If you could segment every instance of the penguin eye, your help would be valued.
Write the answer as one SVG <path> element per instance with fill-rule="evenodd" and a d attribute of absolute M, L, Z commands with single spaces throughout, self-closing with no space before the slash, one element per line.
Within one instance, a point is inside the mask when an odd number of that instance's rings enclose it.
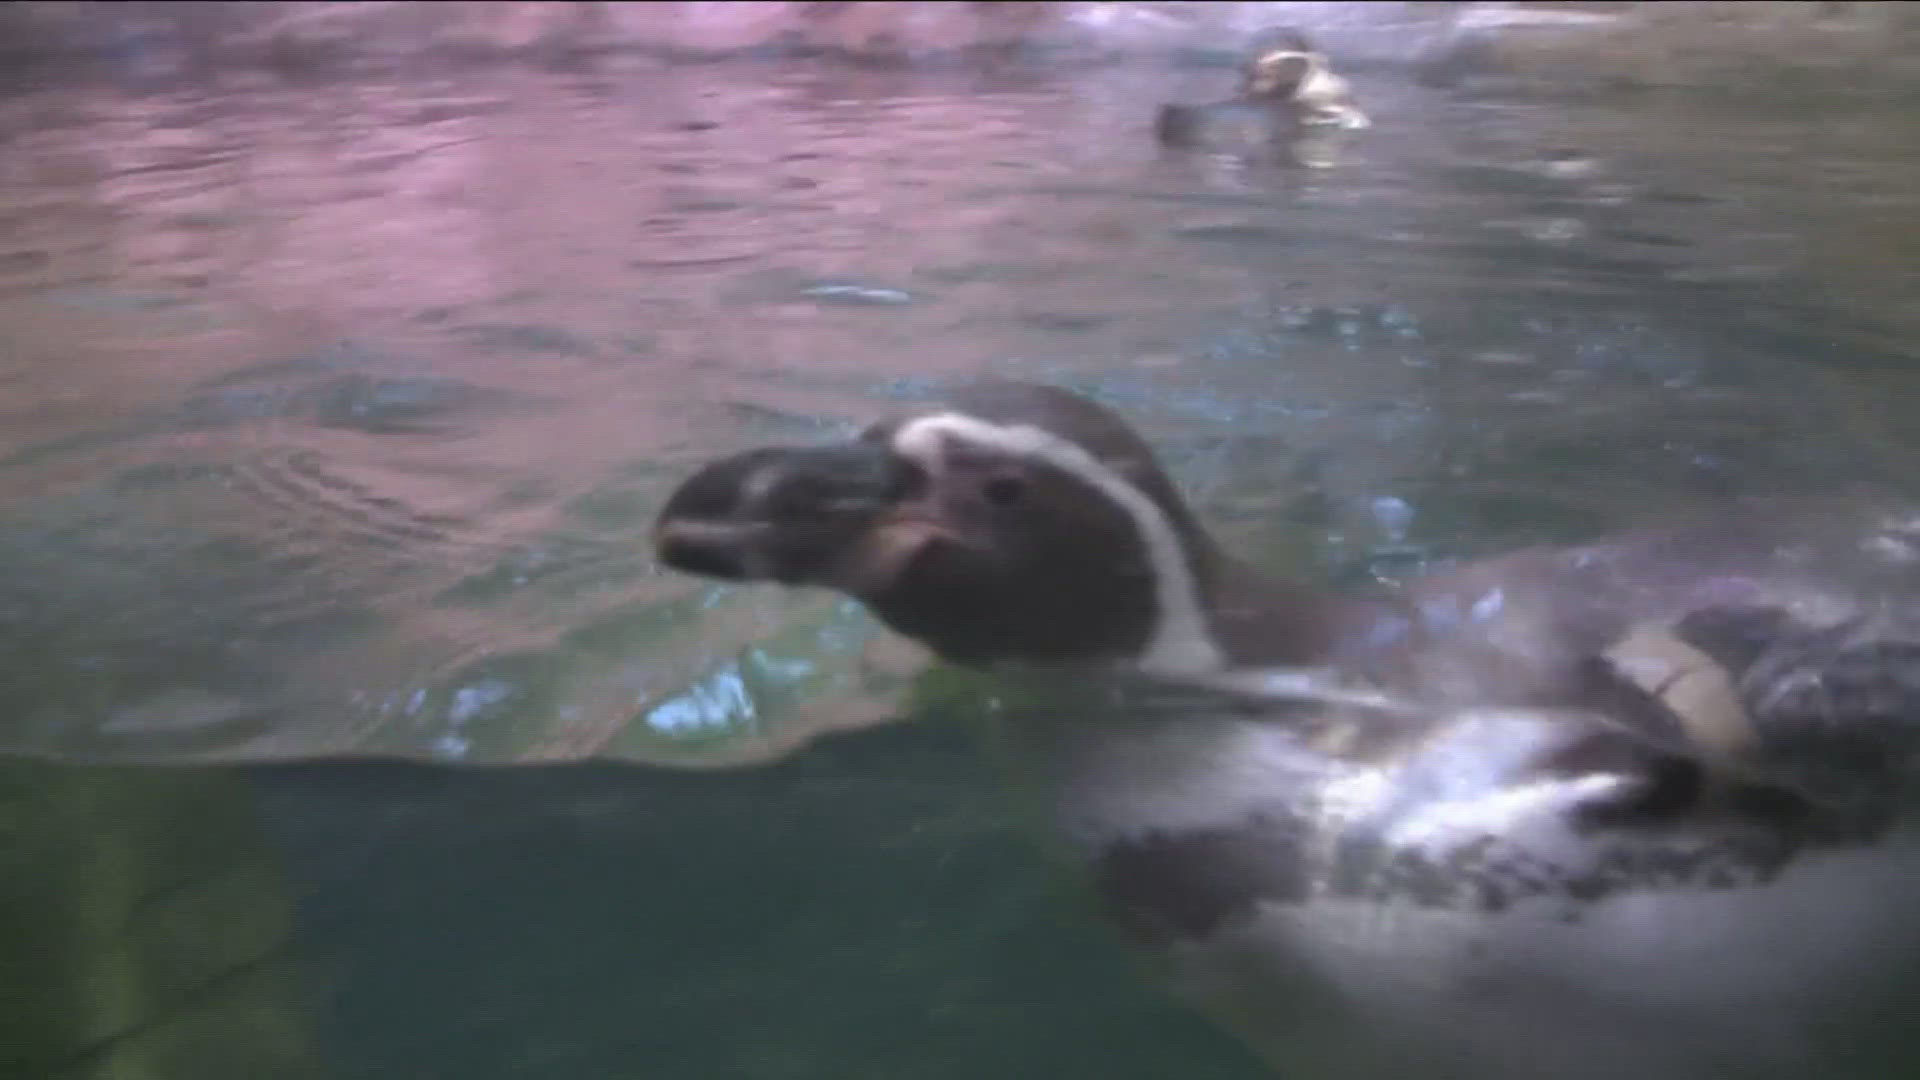
<path fill-rule="evenodd" d="M 1004 508 L 1017 504 L 1024 498 L 1027 487 L 1025 479 L 1007 472 L 990 476 L 984 483 L 981 490 L 983 498 L 991 505 Z"/>

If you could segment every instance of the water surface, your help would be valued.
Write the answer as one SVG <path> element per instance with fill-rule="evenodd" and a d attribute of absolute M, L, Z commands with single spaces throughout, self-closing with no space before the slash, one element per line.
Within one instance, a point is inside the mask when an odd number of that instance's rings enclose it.
<path fill-rule="evenodd" d="M 1158 150 L 1146 136 L 1154 104 L 1221 92 L 1218 69 L 859 73 L 785 64 L 714 65 L 591 75 L 484 72 L 453 79 L 169 91 L 47 90 L 0 103 L 0 747 L 33 758 L 104 765 L 403 757 L 442 765 L 613 760 L 647 767 L 787 762 L 737 774 L 604 766 L 501 773 L 353 763 L 178 774 L 15 766 L 7 819 L 23 830 L 16 925 L 58 928 L 16 947 L 79 1020 L 20 1038 L 22 1075 L 95 1076 L 135 1061 L 159 1075 L 904 1077 L 1254 1075 L 1240 1053 L 1144 989 L 1019 843 L 960 732 L 929 724 L 808 742 L 898 714 L 917 670 L 850 604 L 663 576 L 646 557 L 646 524 L 673 483 L 703 459 L 758 442 L 823 439 L 981 373 L 1050 379 L 1090 392 L 1136 418 L 1225 537 L 1266 565 L 1349 586 L 1391 579 L 1439 559 L 1603 531 L 1716 500 L 1879 482 L 1914 490 L 1914 102 L 1874 92 L 1641 94 L 1578 102 L 1445 95 L 1380 74 L 1359 87 L 1377 127 L 1305 154 L 1330 167 Z M 129 953 L 118 926 L 175 929 Z"/>

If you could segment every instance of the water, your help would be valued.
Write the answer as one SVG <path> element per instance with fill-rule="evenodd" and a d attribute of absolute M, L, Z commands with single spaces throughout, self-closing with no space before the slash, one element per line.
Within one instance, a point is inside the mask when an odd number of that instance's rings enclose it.
<path fill-rule="evenodd" d="M 1439 94 L 1381 74 L 1358 87 L 1377 127 L 1324 148 L 1328 169 L 1159 151 L 1146 135 L 1154 104 L 1221 92 L 1220 70 L 863 72 L 749 63 L 582 75 L 492 71 L 450 80 L 189 91 L 47 90 L 0 101 L 0 750 L 91 768 L 10 765 L 2 802 L 15 844 L 16 986 L 58 986 L 60 1024 L 23 1020 L 10 1075 L 87 1076 L 136 1065 L 166 1076 L 1254 1076 L 1242 1053 L 1152 993 L 1021 845 L 961 732 L 934 723 L 812 741 L 899 714 L 917 670 L 848 605 L 662 576 L 646 558 L 646 526 L 666 489 L 699 460 L 757 442 L 823 438 L 981 372 L 1043 378 L 1085 389 L 1136 418 L 1228 541 L 1272 566 L 1351 585 L 1533 540 L 1574 538 L 1718 499 L 1880 481 L 1913 490 L 1915 455 L 1913 101 L 1847 86 L 1543 100 Z M 383 764 L 258 764 L 372 757 L 450 764 L 626 761 L 502 772 Z M 119 771 L 111 763 L 254 763 L 215 773 Z M 648 769 L 784 760 L 769 769 L 717 773 Z"/>

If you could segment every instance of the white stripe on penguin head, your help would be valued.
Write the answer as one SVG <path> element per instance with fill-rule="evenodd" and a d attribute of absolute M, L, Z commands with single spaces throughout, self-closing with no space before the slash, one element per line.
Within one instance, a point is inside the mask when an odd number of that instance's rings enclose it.
<path fill-rule="evenodd" d="M 1192 570 L 1181 541 L 1164 511 L 1145 493 L 1076 444 L 1031 425 L 1000 425 L 952 412 L 920 417 L 901 426 L 891 440 L 895 450 L 924 467 L 937 481 L 943 471 L 943 439 L 949 437 L 1014 455 L 1035 459 L 1069 473 L 1098 490 L 1123 509 L 1131 519 L 1146 551 L 1155 586 L 1156 624 L 1145 648 L 1134 661 L 1143 672 L 1167 676 L 1194 676 L 1216 672 L 1224 668 L 1224 655 L 1208 632 Z"/>

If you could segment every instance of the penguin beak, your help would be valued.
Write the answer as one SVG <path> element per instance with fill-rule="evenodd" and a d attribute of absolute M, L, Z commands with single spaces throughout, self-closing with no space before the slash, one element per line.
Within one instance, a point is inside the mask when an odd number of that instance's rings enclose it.
<path fill-rule="evenodd" d="M 913 529 L 900 515 L 924 480 L 922 471 L 883 443 L 863 440 L 818 448 L 762 448 L 710 463 L 691 476 L 669 497 L 652 533 L 656 555 L 662 565 L 686 573 L 727 580 L 762 580 L 838 587 L 857 594 L 893 572 L 906 552 L 896 551 Z"/>

